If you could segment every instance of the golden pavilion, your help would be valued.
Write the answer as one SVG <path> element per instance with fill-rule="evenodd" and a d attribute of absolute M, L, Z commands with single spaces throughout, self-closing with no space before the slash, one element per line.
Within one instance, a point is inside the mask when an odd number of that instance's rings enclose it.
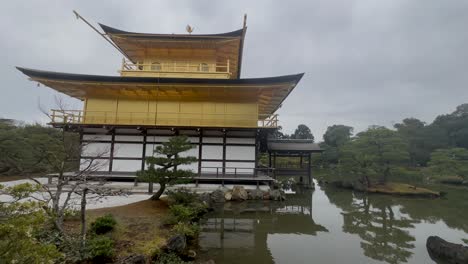
<path fill-rule="evenodd" d="M 145 157 L 151 155 L 154 147 L 169 140 L 171 136 L 186 135 L 195 147 L 186 154 L 199 158 L 197 162 L 187 166 L 203 178 L 246 179 L 259 176 L 258 155 L 260 148 L 265 148 L 268 135 L 277 129 L 278 123 L 276 112 L 286 98 L 298 84 L 303 74 L 247 79 L 241 78 L 242 55 L 247 27 L 244 22 L 243 28 L 232 32 L 217 34 L 155 34 L 124 31 L 100 24 L 104 36 L 124 55 L 118 76 L 89 75 L 38 70 L 18 67 L 29 78 L 59 92 L 83 101 L 83 109 L 51 109 L 51 125 L 78 132 L 82 141 L 86 146 L 82 151 L 82 159 L 90 158 L 104 149 L 109 149 L 108 155 L 98 157 L 102 164 L 101 173 L 111 175 L 135 175 L 135 171 L 145 168 Z"/>

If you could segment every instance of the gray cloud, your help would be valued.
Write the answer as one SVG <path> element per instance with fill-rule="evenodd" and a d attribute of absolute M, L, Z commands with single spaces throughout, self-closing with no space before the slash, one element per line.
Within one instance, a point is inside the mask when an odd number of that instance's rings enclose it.
<path fill-rule="evenodd" d="M 74 8 L 90 20 L 133 31 L 168 33 L 183 33 L 186 23 L 195 26 L 196 33 L 213 33 L 234 30 L 241 27 L 243 14 L 248 13 L 248 29 L 243 62 L 243 77 L 260 77 L 305 72 L 304 78 L 279 111 L 281 123 L 287 132 L 292 132 L 299 123 L 307 124 L 319 138 L 328 126 L 339 123 L 354 126 L 358 132 L 371 124 L 390 125 L 406 117 L 416 117 L 430 123 L 438 114 L 452 111 L 457 105 L 468 101 L 467 83 L 468 53 L 468 34 L 466 27 L 468 20 L 468 2 L 463 0 L 442 1 L 438 0 L 415 1 L 399 0 L 271 1 L 137 1 L 74 1 L 16 0 L 3 3 L 0 16 L 2 62 L 0 69 L 2 80 L 2 95 L 0 99 L 0 116 L 30 121 L 44 121 L 37 107 L 39 101 L 48 108 L 53 107 L 55 92 L 43 87 L 37 87 L 14 69 L 15 65 L 43 69 L 69 72 L 103 74 L 116 74 L 122 56 L 75 18 L 71 12 Z M 79 101 L 68 99 L 73 106 L 80 107 Z"/>

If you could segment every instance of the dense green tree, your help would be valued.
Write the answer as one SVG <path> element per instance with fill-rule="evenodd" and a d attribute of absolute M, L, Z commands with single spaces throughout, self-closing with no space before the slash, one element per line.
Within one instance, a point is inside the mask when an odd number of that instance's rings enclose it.
<path fill-rule="evenodd" d="M 56 172 L 56 167 L 50 162 L 59 157 L 61 151 L 63 154 L 63 137 L 65 137 L 66 144 L 72 144 L 76 146 L 79 144 L 79 136 L 73 133 L 61 133 L 60 129 L 56 129 L 49 127 L 45 127 L 37 124 L 31 125 L 17 126 L 13 123 L 9 122 L 0 122 L 0 154 L 0 175 L 19 175 L 35 173 L 43 173 Z M 69 170 L 77 169 L 79 152 L 77 152 L 67 165 Z"/>
<path fill-rule="evenodd" d="M 290 137 L 288 134 L 282 132 L 282 126 L 278 126 L 278 128 L 272 133 L 272 137 L 276 139 L 286 139 Z"/>
<path fill-rule="evenodd" d="M 190 143 L 189 139 L 185 136 L 178 136 L 176 137 L 172 137 L 169 141 L 164 143 L 156 148 L 152 157 L 147 157 L 146 159 L 147 169 L 137 172 L 138 178 L 139 180 L 150 183 L 150 192 L 152 192 L 152 183 L 159 183 L 160 189 L 150 198 L 153 200 L 158 200 L 165 190 L 166 186 L 178 183 L 189 177 L 193 176 L 192 171 L 178 168 L 178 166 L 190 164 L 198 160 L 194 157 L 190 156 L 181 156 L 182 153 L 189 150 L 193 147 Z"/>
<path fill-rule="evenodd" d="M 292 139 L 307 139 L 314 140 L 314 137 L 309 127 L 303 124 L 300 124 L 291 136 Z"/>
<path fill-rule="evenodd" d="M 457 106 L 456 110 L 450 114 L 438 116 L 431 125 L 432 128 L 437 129 L 442 131 L 447 140 L 450 147 L 457 147 L 468 148 L 468 104 L 464 104 Z"/>
<path fill-rule="evenodd" d="M 33 200 L 26 200 L 40 187 L 27 183 L 10 187 L 5 187 L 0 185 L 0 194 L 4 196 L 9 196 L 8 202 L 0 202 L 0 263 L 56 263 L 62 255 L 54 243 L 44 238 L 43 234 L 47 227 L 49 219 L 42 209 L 46 204 Z"/>
<path fill-rule="evenodd" d="M 323 137 L 324 139 L 324 143 L 329 146 L 334 147 L 340 147 L 342 146 L 349 141 L 353 132 L 353 127 L 348 126 L 344 125 L 334 125 L 328 127 Z"/>
<path fill-rule="evenodd" d="M 452 148 L 448 149 L 439 149 L 431 153 L 431 161 L 428 163 L 430 172 L 436 177 L 459 176 L 464 178 L 468 178 L 468 149 L 460 148 Z"/>
<path fill-rule="evenodd" d="M 320 145 L 324 151 L 321 156 L 321 160 L 324 165 L 330 164 L 334 164 L 338 163 L 339 157 L 339 151 L 342 146 L 350 140 L 353 132 L 353 128 L 349 126 L 341 125 L 334 125 L 328 127 L 323 137 L 324 141 Z"/>
<path fill-rule="evenodd" d="M 340 154 L 340 163 L 341 171 L 346 173 L 350 176 L 358 177 L 365 185 L 370 186 L 372 178 L 378 178 L 379 182 L 383 183 L 387 182 L 395 167 L 402 165 L 409 160 L 409 154 L 407 150 L 407 145 L 397 132 L 381 126 L 372 126 L 367 130 L 358 134 L 353 140 L 344 145 Z"/>
<path fill-rule="evenodd" d="M 429 159 L 430 153 L 432 147 L 428 140 L 430 140 L 427 136 L 429 128 L 427 127 L 425 123 L 415 118 L 406 118 L 400 123 L 394 125 L 398 132 L 408 143 L 408 149 L 410 157 L 410 160 L 413 165 L 425 165 Z"/>

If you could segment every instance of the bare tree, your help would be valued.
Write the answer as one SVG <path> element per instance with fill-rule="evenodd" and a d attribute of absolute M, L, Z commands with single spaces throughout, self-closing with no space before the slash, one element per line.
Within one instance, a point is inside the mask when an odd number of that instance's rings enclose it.
<path fill-rule="evenodd" d="M 92 157 L 81 158 L 82 150 L 88 147 L 87 143 L 80 142 L 79 137 L 76 132 L 67 130 L 70 126 L 68 117 L 64 114 L 64 118 L 57 129 L 60 136 L 52 142 L 47 142 L 43 144 L 34 145 L 33 147 L 38 157 L 37 162 L 45 163 L 54 177 L 54 181 L 51 176 L 48 182 L 44 183 L 35 178 L 31 174 L 27 174 L 28 170 L 24 170 L 30 180 L 34 181 L 39 187 L 43 195 L 34 197 L 34 199 L 39 199 L 49 206 L 43 208 L 47 214 L 53 221 L 54 227 L 64 239 L 66 236 L 64 229 L 64 220 L 67 210 L 74 209 L 73 198 L 81 196 L 80 206 L 81 232 L 81 245 L 83 249 L 86 242 L 86 210 L 88 195 L 93 195 L 92 199 L 97 200 L 107 196 L 120 195 L 125 195 L 126 193 L 120 190 L 115 191 L 104 186 L 105 181 L 90 181 L 98 170 L 99 171 L 108 163 L 101 161 L 105 161 L 109 155 L 110 150 L 106 148 L 93 153 Z M 66 108 L 63 99 L 57 96 L 56 101 L 60 111 L 65 112 Z M 42 112 L 52 121 L 52 117 L 44 110 L 40 107 Z"/>

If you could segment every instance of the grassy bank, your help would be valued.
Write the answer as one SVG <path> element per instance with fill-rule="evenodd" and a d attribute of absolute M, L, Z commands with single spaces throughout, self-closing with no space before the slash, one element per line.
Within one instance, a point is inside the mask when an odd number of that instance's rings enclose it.
<path fill-rule="evenodd" d="M 374 193 L 388 194 L 395 195 L 407 196 L 430 197 L 439 197 L 440 193 L 429 189 L 415 186 L 410 184 L 391 182 L 384 184 L 377 184 L 367 188 L 367 192 Z"/>
<path fill-rule="evenodd" d="M 170 234 L 169 228 L 164 226 L 164 220 L 169 216 L 169 208 L 166 200 L 161 200 L 157 201 L 147 200 L 142 201 L 122 206 L 106 208 L 87 210 L 87 221 L 88 225 L 93 222 L 98 218 L 107 215 L 112 215 L 117 224 L 114 230 L 108 234 L 114 242 L 113 248 L 115 253 L 114 259 L 118 260 L 126 256 L 137 254 L 141 254 L 146 256 L 150 256 L 161 248 L 165 243 Z M 77 216 L 68 219 L 65 224 L 68 234 L 78 234 L 80 230 L 80 223 Z"/>
<path fill-rule="evenodd" d="M 90 210 L 88 212 L 89 218 L 91 222 L 98 217 L 108 214 L 112 214 L 117 221 L 118 225 L 113 235 L 116 242 L 115 248 L 117 253 L 117 258 L 135 253 L 139 254 L 150 255 L 155 250 L 163 246 L 169 234 L 169 230 L 163 226 L 163 222 L 168 214 L 168 206 L 166 201 L 162 200 L 157 201 L 145 200 L 136 203 L 115 207 Z"/>

